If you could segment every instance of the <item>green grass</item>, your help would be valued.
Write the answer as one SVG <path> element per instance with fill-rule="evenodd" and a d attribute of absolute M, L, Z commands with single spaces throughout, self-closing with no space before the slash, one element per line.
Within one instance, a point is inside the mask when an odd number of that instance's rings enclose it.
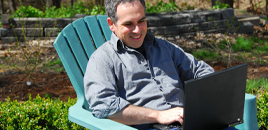
<path fill-rule="evenodd" d="M 217 53 L 211 50 L 206 49 L 200 49 L 202 50 L 197 50 L 191 54 L 198 59 L 200 59 L 205 60 L 203 59 L 208 60 L 217 60 L 217 59 L 219 56 Z"/>
<path fill-rule="evenodd" d="M 264 89 L 268 90 L 268 79 L 266 78 L 261 78 L 259 79 L 251 79 L 247 80 L 247 84 L 246 91 L 248 93 L 256 94 L 256 90 L 259 90 L 261 88 L 266 88 Z"/>
<path fill-rule="evenodd" d="M 233 51 L 236 52 L 240 51 L 244 51 L 248 52 L 253 50 L 258 52 L 259 53 L 268 53 L 268 44 L 267 46 L 268 40 L 266 39 L 261 38 L 254 36 L 250 36 L 252 37 L 243 38 L 245 37 L 238 37 L 236 38 L 236 42 L 232 47 Z"/>
<path fill-rule="evenodd" d="M 252 44 L 251 40 L 241 37 L 239 37 L 236 39 L 236 43 L 232 46 L 232 48 L 234 52 L 243 51 L 251 51 L 252 50 L 252 46 L 253 42 Z"/>
<path fill-rule="evenodd" d="M 265 58 L 268 54 L 268 39 L 260 38 L 256 36 L 250 36 L 246 37 L 240 36 L 238 37 L 237 37 L 235 42 L 232 46 L 232 56 L 231 58 L 232 62 L 243 62 L 260 64 L 264 64 L 268 65 L 268 60 Z M 199 49 L 192 52 L 191 53 L 198 59 L 208 61 L 215 60 L 219 60 L 223 58 L 224 57 L 228 58 L 229 51 L 227 47 L 227 41 L 223 40 L 217 45 L 217 47 L 220 51 L 223 57 L 222 57 L 217 53 L 215 49 L 210 48 L 210 49 L 205 48 L 203 49 Z"/>
<path fill-rule="evenodd" d="M 45 66 L 52 66 L 57 65 L 62 66 L 62 63 L 60 59 L 57 59 L 53 61 L 48 62 L 50 63 L 45 64 Z"/>
<path fill-rule="evenodd" d="M 262 44 L 264 45 L 257 46 L 256 49 L 257 52 L 263 54 L 264 53 L 268 53 L 268 45 L 266 44 Z"/>
<path fill-rule="evenodd" d="M 65 70 L 60 59 L 56 59 L 56 60 L 51 61 L 45 64 L 43 64 L 43 67 L 48 69 L 55 70 L 57 72 L 61 72 Z"/>

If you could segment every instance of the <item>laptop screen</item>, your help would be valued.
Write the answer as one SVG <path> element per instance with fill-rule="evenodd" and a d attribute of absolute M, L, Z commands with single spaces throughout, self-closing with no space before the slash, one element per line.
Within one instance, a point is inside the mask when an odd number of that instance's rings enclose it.
<path fill-rule="evenodd" d="M 210 130 L 222 128 L 235 125 L 243 122 L 243 115 L 245 95 L 246 84 L 247 74 L 247 64 L 243 64 L 236 66 L 223 70 L 207 75 L 201 78 L 196 79 L 192 79 L 184 82 L 184 88 L 185 94 L 184 103 L 184 130 L 196 130 L 194 129 L 203 130 Z"/>

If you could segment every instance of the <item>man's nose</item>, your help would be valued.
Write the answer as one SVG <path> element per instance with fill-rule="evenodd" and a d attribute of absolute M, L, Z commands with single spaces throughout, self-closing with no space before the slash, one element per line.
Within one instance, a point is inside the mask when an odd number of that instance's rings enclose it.
<path fill-rule="evenodd" d="M 140 27 L 138 26 L 140 25 L 136 25 L 135 27 L 134 25 L 133 33 L 140 33 L 141 31 Z"/>

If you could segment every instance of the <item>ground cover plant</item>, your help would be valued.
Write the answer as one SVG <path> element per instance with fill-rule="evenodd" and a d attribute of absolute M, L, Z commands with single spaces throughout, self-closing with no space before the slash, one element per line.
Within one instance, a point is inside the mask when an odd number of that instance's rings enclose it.
<path fill-rule="evenodd" d="M 73 99 L 69 98 L 67 102 L 65 102 L 58 100 L 53 100 L 49 98 L 42 98 L 38 95 L 33 100 L 29 94 L 29 100 L 24 102 L 19 102 L 16 100 L 12 101 L 8 98 L 6 102 L 0 102 L 0 129 L 16 130 L 21 129 L 37 129 L 35 130 L 44 129 L 49 129 L 58 130 L 62 129 L 67 130 L 75 129 L 79 130 L 86 129 L 74 123 L 73 123 L 68 120 L 68 108 L 76 103 L 76 99 Z"/>
<path fill-rule="evenodd" d="M 245 62 L 249 64 L 249 66 L 255 65 L 260 66 L 264 67 L 263 68 L 262 70 L 250 69 L 249 70 L 247 83 L 246 92 L 257 96 L 257 116 L 259 129 L 264 130 L 268 129 L 267 128 L 268 122 L 268 106 L 267 108 L 268 102 L 268 91 L 267 93 L 268 87 L 267 76 L 268 76 L 267 72 L 268 68 L 267 65 L 268 65 L 267 61 L 268 49 L 267 51 L 268 40 L 265 38 L 261 38 L 254 36 L 246 36 L 240 35 L 235 37 L 235 41 L 232 45 L 231 43 L 232 53 L 232 64 L 234 65 L 239 64 Z M 207 48 L 206 49 L 202 48 L 201 49 L 194 50 L 193 55 L 200 59 L 207 61 L 208 63 L 212 63 L 214 61 L 218 61 L 227 62 L 221 58 L 223 57 L 221 55 L 220 57 L 215 49 Z M 263 75 L 259 75 L 257 78 L 251 77 L 250 73 L 254 75 L 254 71 L 259 71 L 259 72 L 263 71 Z M 229 57 L 228 51 L 224 51 L 224 49 L 220 49 L 222 55 L 226 57 Z M 218 41 L 221 42 L 223 41 Z"/>
<path fill-rule="evenodd" d="M 90 15 L 103 14 L 105 13 L 105 8 L 101 6 L 93 6 L 92 4 L 88 5 L 85 5 L 82 1 L 78 1 L 76 4 L 75 2 L 72 8 L 70 5 L 62 4 L 60 8 L 56 8 L 55 6 L 47 8 L 45 7 L 41 10 L 31 6 L 27 6 L 21 5 L 19 9 L 14 12 L 11 16 L 12 17 L 36 17 L 51 18 L 55 18 L 70 17 L 74 17 L 75 14 L 86 14 Z"/>
<path fill-rule="evenodd" d="M 92 5 L 94 4 L 85 5 L 85 3 L 81 1 L 76 2 L 78 3 L 74 3 L 73 7 L 67 4 L 62 4 L 60 8 L 56 8 L 55 6 L 51 7 L 45 7 L 41 10 L 31 6 L 27 6 L 21 5 L 12 15 L 11 13 L 11 17 L 15 18 L 30 17 L 40 17 L 44 18 L 73 17 L 77 14 L 86 14 L 90 15 L 105 14 L 105 8 L 99 5 L 97 6 Z M 187 10 L 194 9 L 194 7 L 186 4 L 187 3 L 182 3 L 181 7 L 178 7 L 175 2 L 170 2 L 168 3 L 161 1 L 156 4 L 157 5 L 151 5 L 148 1 L 146 4 L 147 7 L 146 10 L 147 13 L 157 13 L 170 12 L 174 12 L 182 10 Z"/>
<path fill-rule="evenodd" d="M 46 58 L 40 60 L 35 73 L 33 73 L 33 79 L 35 82 L 31 86 L 26 86 L 24 78 L 19 71 L 5 70 L 10 67 L 5 62 L 5 58 L 8 56 L 1 57 L 0 64 L 0 107 L 0 129 L 16 129 L 21 128 L 28 129 L 40 129 L 44 128 L 49 129 L 78 129 L 82 128 L 68 121 L 67 115 L 68 107 L 75 103 L 76 94 L 75 93 L 54 48 L 50 48 L 42 53 L 40 54 Z M 235 42 L 232 43 L 232 65 L 236 65 L 245 62 L 249 63 L 249 68 L 247 86 L 246 92 L 257 96 L 258 114 L 259 128 L 263 130 L 267 129 L 268 119 L 267 115 L 268 111 L 267 84 L 268 71 L 267 66 L 268 44 L 267 37 L 257 35 L 231 35 Z M 78 2 L 71 8 L 67 5 L 62 5 L 61 8 L 57 9 L 55 7 L 47 8 L 40 10 L 30 6 L 21 6 L 11 17 L 45 17 L 49 18 L 60 17 L 72 17 L 76 14 L 87 14 L 91 15 L 100 14 L 104 14 L 104 8 L 100 6 L 86 5 L 82 2 Z M 212 48 L 208 46 L 204 42 L 200 42 L 201 47 L 186 49 L 187 50 L 200 60 L 204 60 L 212 66 L 216 71 L 226 68 L 226 63 L 218 53 Z M 167 11 L 176 11 L 196 8 L 189 6 L 185 3 L 179 6 L 173 3 L 166 3 L 162 1 L 154 5 L 150 5 L 148 2 L 147 12 L 152 13 L 161 13 Z M 205 37 L 199 36 L 198 38 L 194 35 L 196 45 L 200 41 L 204 41 Z M 223 50 L 224 48 L 221 50 L 222 56 L 227 57 L 229 53 Z M 192 37 L 188 37 L 185 42 L 188 44 Z M 225 44 L 226 41 L 219 40 L 218 42 Z M 33 99 L 27 95 L 30 93 L 33 95 Z M 181 47 L 183 43 L 175 43 Z M 54 113 L 55 117 L 46 117 L 49 115 L 53 115 Z M 33 122 L 29 124 L 25 124 L 25 121 Z M 22 114 L 16 114 L 20 109 Z M 19 62 L 13 65 L 20 66 Z M 32 110 L 34 105 L 37 110 Z M 61 121 L 62 125 L 58 123 L 56 123 Z M 7 115 L 2 117 L 1 114 Z M 53 107 L 58 107 L 58 109 Z"/>

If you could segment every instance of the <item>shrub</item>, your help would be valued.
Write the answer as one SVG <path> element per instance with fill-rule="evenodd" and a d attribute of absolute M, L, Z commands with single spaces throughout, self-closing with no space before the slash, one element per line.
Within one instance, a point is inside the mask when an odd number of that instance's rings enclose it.
<path fill-rule="evenodd" d="M 36 8 L 31 6 L 25 6 L 21 5 L 18 10 L 15 11 L 12 15 L 12 17 L 27 17 L 25 18 L 30 17 L 41 17 L 43 14 L 43 12 Z"/>
<path fill-rule="evenodd" d="M 225 9 L 231 6 L 228 4 L 221 3 L 220 1 L 216 1 L 216 5 L 215 5 L 211 8 L 216 9 Z"/>
<path fill-rule="evenodd" d="M 9 97 L 6 102 L 0 102 L 0 129 L 65 129 L 84 129 L 84 128 L 76 124 L 69 121 L 68 118 L 68 111 L 69 107 L 75 104 L 76 99 L 71 99 L 69 98 L 68 102 L 63 102 L 59 100 L 57 100 L 53 101 L 53 100 L 49 98 L 45 99 L 46 98 L 41 98 L 39 95 L 34 99 L 31 98 L 31 95 L 29 95 L 29 100 L 24 102 L 18 102 L 17 100 L 11 101 L 10 102 Z"/>
<path fill-rule="evenodd" d="M 268 93 L 267 89 L 263 88 L 262 88 L 258 90 L 259 94 L 258 96 L 257 94 L 257 113 L 258 125 L 261 130 L 266 129 L 267 129 L 268 121 Z"/>
<path fill-rule="evenodd" d="M 76 14 L 90 14 L 88 15 L 104 14 L 105 12 L 105 8 L 106 7 L 89 5 L 89 7 L 85 6 L 83 2 L 81 1 L 76 2 L 78 3 L 74 3 L 73 7 L 72 7 L 69 5 L 62 4 L 60 8 L 57 9 L 55 6 L 48 8 L 47 7 L 45 11 L 42 11 L 38 9 L 31 6 L 25 6 L 21 5 L 19 9 L 15 11 L 12 15 L 12 17 L 24 17 L 41 17 L 48 18 L 67 17 L 72 17 Z"/>
<path fill-rule="evenodd" d="M 175 4 L 177 3 L 173 2 L 166 3 L 162 1 L 159 2 L 155 5 L 154 6 L 150 6 L 150 4 L 148 1 L 146 4 L 146 12 L 149 13 L 159 13 L 168 12 L 172 12 L 180 10 L 180 8 Z"/>

